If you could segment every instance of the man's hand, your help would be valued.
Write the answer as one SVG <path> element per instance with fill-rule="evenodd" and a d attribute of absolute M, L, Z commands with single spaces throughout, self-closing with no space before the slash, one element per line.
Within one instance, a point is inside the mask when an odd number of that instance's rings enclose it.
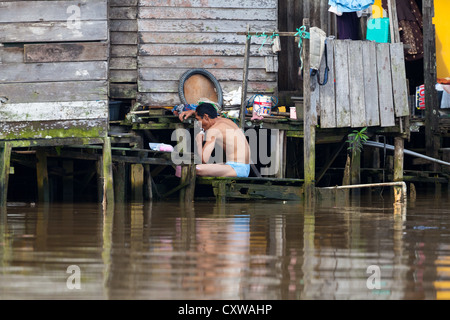
<path fill-rule="evenodd" d="M 186 110 L 188 111 L 183 111 L 179 116 L 180 121 L 183 121 L 187 119 L 193 115 L 195 114 L 195 110 Z"/>

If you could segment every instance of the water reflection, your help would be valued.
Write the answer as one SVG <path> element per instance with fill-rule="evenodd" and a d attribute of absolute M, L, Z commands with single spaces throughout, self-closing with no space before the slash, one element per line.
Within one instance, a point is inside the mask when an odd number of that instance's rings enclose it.
<path fill-rule="evenodd" d="M 189 206 L 172 202 L 118 205 L 106 208 L 96 204 L 53 204 L 45 206 L 21 205 L 7 208 L 0 214 L 0 299 L 285 299 L 450 299 L 450 220 L 448 200 L 419 199 L 404 206 L 393 206 L 390 200 L 377 198 L 344 204 L 323 202 L 312 208 L 305 209 L 302 204 L 289 202 L 241 202 L 222 204 L 199 202 Z M 67 284 L 78 275 L 68 272 L 68 266 L 79 266 L 81 289 L 73 289 Z"/>

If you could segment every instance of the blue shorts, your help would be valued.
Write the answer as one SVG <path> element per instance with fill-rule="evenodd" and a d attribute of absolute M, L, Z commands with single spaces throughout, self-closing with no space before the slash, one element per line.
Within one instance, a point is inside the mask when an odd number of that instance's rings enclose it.
<path fill-rule="evenodd" d="M 250 173 L 250 164 L 239 163 L 235 162 L 226 162 L 226 165 L 228 165 L 232 167 L 235 171 L 237 175 L 237 177 L 248 177 Z"/>

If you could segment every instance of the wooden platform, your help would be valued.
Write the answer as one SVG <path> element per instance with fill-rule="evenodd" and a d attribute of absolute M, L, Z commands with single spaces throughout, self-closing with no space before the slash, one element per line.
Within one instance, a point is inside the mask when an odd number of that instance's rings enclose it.
<path fill-rule="evenodd" d="M 247 200 L 254 199 L 277 200 L 288 200 L 301 201 L 303 198 L 303 179 L 284 179 L 251 177 L 247 178 L 205 177 L 197 177 L 196 184 L 199 185 L 211 185 L 218 202 L 223 202 L 229 199 L 243 199 Z"/>

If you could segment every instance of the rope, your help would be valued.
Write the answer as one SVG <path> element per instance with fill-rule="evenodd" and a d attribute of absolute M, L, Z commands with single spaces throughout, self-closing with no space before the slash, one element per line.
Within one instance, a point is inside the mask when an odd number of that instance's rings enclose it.
<path fill-rule="evenodd" d="M 300 54 L 299 52 L 300 60 L 300 69 L 303 70 L 303 56 L 302 58 L 303 52 L 303 43 L 302 39 L 310 39 L 310 33 L 308 32 L 306 32 L 306 26 L 302 26 L 302 27 L 296 29 L 297 33 L 293 36 L 298 37 L 299 37 L 299 44 Z"/>
<path fill-rule="evenodd" d="M 261 51 L 264 46 L 269 38 L 271 39 L 271 46 L 273 43 L 275 38 L 279 36 L 279 34 L 275 32 L 272 33 L 272 35 L 267 34 L 264 32 L 263 32 L 260 34 L 259 35 L 257 31 L 255 35 L 252 35 L 248 34 L 248 39 L 251 39 L 252 36 L 254 36 L 258 38 L 264 37 L 264 40 L 262 44 L 258 50 L 259 51 Z"/>

